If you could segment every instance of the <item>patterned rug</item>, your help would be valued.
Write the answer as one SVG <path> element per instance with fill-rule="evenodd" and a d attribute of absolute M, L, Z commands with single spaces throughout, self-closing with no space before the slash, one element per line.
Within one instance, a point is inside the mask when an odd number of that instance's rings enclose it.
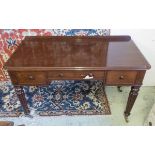
<path fill-rule="evenodd" d="M 35 111 L 36 114 L 41 116 L 45 116 L 68 115 L 106 115 L 111 114 L 110 109 L 106 95 L 104 90 L 104 86 L 102 82 L 102 81 L 93 80 L 79 81 L 69 81 L 65 80 L 67 81 L 52 81 L 50 85 L 42 87 L 30 86 L 24 86 L 24 90 L 25 92 L 28 105 L 31 111 Z M 0 85 L 0 117 L 15 117 L 24 115 L 22 106 L 21 106 L 19 101 L 17 97 L 11 82 L 1 82 Z"/>

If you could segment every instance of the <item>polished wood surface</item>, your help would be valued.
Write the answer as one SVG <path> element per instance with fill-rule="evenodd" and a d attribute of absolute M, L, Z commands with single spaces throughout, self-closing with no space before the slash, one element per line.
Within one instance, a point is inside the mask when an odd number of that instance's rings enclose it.
<path fill-rule="evenodd" d="M 109 84 L 112 84 L 116 85 L 116 84 L 120 85 L 118 84 L 134 84 L 137 74 L 137 71 L 108 71 L 107 76 L 107 82 L 105 83 Z"/>
<path fill-rule="evenodd" d="M 64 69 L 68 69 L 72 70 L 79 69 L 103 70 L 112 69 L 133 69 L 145 70 L 150 68 L 150 66 L 134 43 L 129 36 L 113 36 L 110 38 L 109 36 L 105 37 L 67 37 L 53 36 L 51 37 L 26 37 L 25 39 L 16 51 L 5 65 L 8 70 L 21 70 L 25 69 L 32 70 Z"/>
<path fill-rule="evenodd" d="M 142 84 L 146 71 L 151 67 L 140 51 L 132 40 L 130 36 L 93 36 L 89 37 L 83 36 L 78 36 L 74 37 L 70 36 L 62 36 L 40 37 L 35 37 L 25 37 L 25 38 L 11 57 L 7 62 L 4 67 L 7 69 L 17 94 L 26 114 L 29 114 L 30 111 L 27 105 L 23 89 L 23 85 L 45 85 L 49 84 L 53 80 L 92 80 L 90 79 L 98 80 L 102 80 L 105 85 L 115 85 L 119 87 L 124 85 L 131 86 L 131 90 L 125 111 L 125 118 L 127 119 L 133 106 L 135 101 L 138 94 L 139 89 Z"/>

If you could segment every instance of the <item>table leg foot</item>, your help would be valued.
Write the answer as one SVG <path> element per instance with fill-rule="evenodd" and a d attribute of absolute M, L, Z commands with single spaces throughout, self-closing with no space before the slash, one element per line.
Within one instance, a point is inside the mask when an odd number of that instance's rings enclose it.
<path fill-rule="evenodd" d="M 30 111 L 28 107 L 27 101 L 26 100 L 24 91 L 22 86 L 14 86 L 16 93 L 21 104 L 23 108 L 25 115 L 29 115 Z"/>
<path fill-rule="evenodd" d="M 131 90 L 129 94 L 128 100 L 125 112 L 124 111 L 124 115 L 126 122 L 130 121 L 128 119 L 128 117 L 130 114 L 132 108 L 138 95 L 138 94 L 140 87 L 141 86 L 133 86 L 132 85 Z"/>
<path fill-rule="evenodd" d="M 127 124 L 129 121 L 129 115 L 126 115 L 124 112 L 124 118 Z"/>

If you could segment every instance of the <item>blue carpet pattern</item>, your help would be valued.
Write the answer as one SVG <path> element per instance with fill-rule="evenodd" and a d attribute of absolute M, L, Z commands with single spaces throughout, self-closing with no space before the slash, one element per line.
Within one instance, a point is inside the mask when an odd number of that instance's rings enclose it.
<path fill-rule="evenodd" d="M 40 86 L 42 87 L 36 86 L 24 86 L 24 89 L 29 108 L 35 110 L 35 112 L 39 115 L 43 116 L 66 115 L 93 115 L 110 114 L 110 107 L 109 107 L 105 92 L 104 91 L 104 86 L 102 82 L 102 81 L 93 80 L 75 81 L 70 80 L 70 81 L 66 80 L 64 81 L 53 81 L 47 86 Z M 5 82 L 1 83 L 0 84 L 0 116 L 18 116 L 23 115 L 23 109 L 17 97 L 12 84 L 10 83 L 12 82 Z"/>

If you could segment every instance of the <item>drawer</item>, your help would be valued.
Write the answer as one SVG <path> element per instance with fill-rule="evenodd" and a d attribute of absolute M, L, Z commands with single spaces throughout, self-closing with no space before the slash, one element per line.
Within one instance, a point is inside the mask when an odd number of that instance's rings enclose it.
<path fill-rule="evenodd" d="M 106 84 L 114 85 L 121 84 L 134 84 L 137 74 L 137 72 L 135 71 L 108 71 L 107 73 Z"/>
<path fill-rule="evenodd" d="M 24 72 L 18 72 L 14 73 L 16 78 L 17 78 L 17 82 L 18 84 L 33 85 L 42 84 L 46 84 L 46 74 L 43 72 L 35 72 L 29 71 L 31 72 L 26 72 L 22 71 Z"/>
<path fill-rule="evenodd" d="M 80 71 L 76 70 L 78 71 L 52 71 L 48 72 L 48 79 L 53 80 L 77 80 L 88 79 L 86 78 L 91 79 L 99 79 L 103 80 L 105 76 L 104 71 Z"/>

